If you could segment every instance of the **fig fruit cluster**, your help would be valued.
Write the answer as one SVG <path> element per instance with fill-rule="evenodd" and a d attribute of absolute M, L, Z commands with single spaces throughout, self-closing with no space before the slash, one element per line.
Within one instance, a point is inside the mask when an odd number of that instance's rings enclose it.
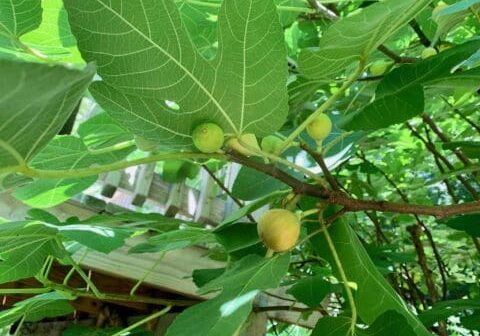
<path fill-rule="evenodd" d="M 283 252 L 288 250 L 295 246 L 300 234 L 300 220 L 295 214 L 288 210 L 282 209 L 271 209 L 264 213 L 259 219 L 257 226 L 258 235 L 265 245 L 270 249 L 276 252 Z"/>

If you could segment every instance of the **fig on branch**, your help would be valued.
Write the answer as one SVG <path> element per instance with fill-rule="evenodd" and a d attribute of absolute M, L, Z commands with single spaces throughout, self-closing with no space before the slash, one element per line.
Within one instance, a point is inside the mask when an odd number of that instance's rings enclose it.
<path fill-rule="evenodd" d="M 247 156 L 258 155 L 255 151 L 243 146 L 239 141 L 244 143 L 249 147 L 253 148 L 260 151 L 260 147 L 258 143 L 257 139 L 255 135 L 250 133 L 240 135 L 240 141 L 236 137 L 232 138 L 227 141 L 226 145 L 233 150 L 243 155 Z"/>
<path fill-rule="evenodd" d="M 269 135 L 269 136 L 264 137 L 261 142 L 261 147 L 263 151 L 267 153 L 274 154 L 278 152 L 282 147 L 283 141 L 278 137 L 273 135 Z"/>
<path fill-rule="evenodd" d="M 318 141 L 321 141 L 328 137 L 332 130 L 332 123 L 328 115 L 322 113 L 317 117 L 313 121 L 307 125 L 306 129 L 309 136 Z"/>
<path fill-rule="evenodd" d="M 377 61 L 371 64 L 370 68 L 370 72 L 372 76 L 382 76 L 387 70 L 390 64 L 389 62 L 384 60 L 379 60 L 381 61 Z"/>
<path fill-rule="evenodd" d="M 193 142 L 196 148 L 203 153 L 214 153 L 218 151 L 222 148 L 224 141 L 224 133 L 222 129 L 218 125 L 214 123 L 204 123 L 199 125 L 193 130 L 192 134 Z"/>
<path fill-rule="evenodd" d="M 300 220 L 295 214 L 288 210 L 282 209 L 271 209 L 264 213 L 260 218 L 257 225 L 257 230 L 260 238 L 268 248 L 276 252 L 282 252 L 291 249 L 296 243 L 300 234 Z"/>
<path fill-rule="evenodd" d="M 421 56 L 422 59 L 426 59 L 433 56 L 437 55 L 437 51 L 436 49 L 432 47 L 428 47 L 423 50 Z"/>
<path fill-rule="evenodd" d="M 149 140 L 141 136 L 139 136 L 135 135 L 134 138 L 135 143 L 138 149 L 142 150 L 140 151 L 151 152 L 156 150 L 158 146 L 156 142 Z"/>

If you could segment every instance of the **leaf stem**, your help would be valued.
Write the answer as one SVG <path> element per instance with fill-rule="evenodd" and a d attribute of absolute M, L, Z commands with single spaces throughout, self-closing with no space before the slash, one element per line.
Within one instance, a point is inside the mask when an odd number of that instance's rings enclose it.
<path fill-rule="evenodd" d="M 50 292 L 52 290 L 49 288 L 45 287 L 43 288 L 0 288 L 0 295 L 12 295 L 19 294 L 17 295 L 32 294 L 42 294 Z"/>
<path fill-rule="evenodd" d="M 350 306 L 351 310 L 351 317 L 352 321 L 351 322 L 350 329 L 351 335 L 355 335 L 355 330 L 357 319 L 357 311 L 354 299 L 353 294 L 349 285 L 349 282 L 338 254 L 335 247 L 322 216 L 320 213 L 319 220 L 321 229 L 325 236 L 328 245 L 331 252 L 345 289 Z"/>
<path fill-rule="evenodd" d="M 138 159 L 132 160 L 119 161 L 110 164 L 92 167 L 64 170 L 43 170 L 32 168 L 27 166 L 19 167 L 17 172 L 29 177 L 38 178 L 50 178 L 54 179 L 65 178 L 77 178 L 96 175 L 110 171 L 121 170 L 129 167 L 163 160 L 174 159 L 202 159 L 200 158 L 208 159 L 212 158 L 221 159 L 225 159 L 225 156 L 221 154 L 209 154 L 190 152 L 180 152 L 176 153 L 161 153 L 152 155 Z"/>
<path fill-rule="evenodd" d="M 68 262 L 72 265 L 75 270 L 85 282 L 89 288 L 90 288 L 97 298 L 103 298 L 103 294 L 98 290 L 96 286 L 93 282 L 83 270 L 76 262 L 65 248 L 59 239 L 58 238 L 57 242 L 61 248 L 65 251 L 65 255 Z"/>
<path fill-rule="evenodd" d="M 303 131 L 316 117 L 323 113 L 335 103 L 344 93 L 357 79 L 363 71 L 365 64 L 365 60 L 361 59 L 356 69 L 347 79 L 337 92 L 328 98 L 323 104 L 319 106 L 317 110 L 310 115 L 307 119 L 292 132 L 283 143 L 277 154 L 278 156 L 285 151 L 290 145 Z"/>
<path fill-rule="evenodd" d="M 157 260 L 153 263 L 152 267 L 145 272 L 141 279 L 139 279 L 135 285 L 132 288 L 130 292 L 130 296 L 133 296 L 137 290 L 140 286 L 145 280 L 153 271 L 159 264 L 163 259 L 166 253 L 165 251 L 163 252 L 162 252 Z"/>
<path fill-rule="evenodd" d="M 95 155 L 107 153 L 124 149 L 134 146 L 135 146 L 135 141 L 133 140 L 129 140 L 114 145 L 112 146 L 96 149 L 89 149 L 89 153 Z"/>
<path fill-rule="evenodd" d="M 282 6 L 281 5 L 277 6 L 277 11 L 282 11 L 300 13 L 307 13 L 311 14 L 315 13 L 315 10 L 310 8 L 297 7 L 289 6 Z M 190 4 L 195 5 L 212 8 L 218 8 L 222 7 L 220 2 L 216 3 L 212 2 L 195 0 L 184 0 L 179 2 L 189 3 Z"/>
<path fill-rule="evenodd" d="M 150 315 L 145 318 L 118 332 L 113 334 L 112 336 L 118 336 L 129 335 L 129 331 L 130 331 L 146 323 L 163 315 L 167 313 L 173 307 L 171 306 L 167 306 L 162 310 Z"/>
<path fill-rule="evenodd" d="M 23 326 L 24 323 L 26 319 L 26 312 L 22 317 L 16 329 L 14 334 L 13 335 L 13 336 L 17 336 L 20 335 L 20 331 Z"/>

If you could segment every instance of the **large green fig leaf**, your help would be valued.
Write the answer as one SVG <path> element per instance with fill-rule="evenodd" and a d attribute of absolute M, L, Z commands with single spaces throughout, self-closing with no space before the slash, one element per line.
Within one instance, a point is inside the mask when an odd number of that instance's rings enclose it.
<path fill-rule="evenodd" d="M 0 283 L 4 283 L 36 275 L 40 270 L 44 263 L 46 257 L 51 255 L 59 257 L 63 254 L 56 240 L 56 235 L 57 231 L 38 222 L 12 222 L 0 224 L 0 255 L 2 260 L 0 263 Z"/>
<path fill-rule="evenodd" d="M 303 74 L 311 78 L 329 80 L 353 63 L 367 58 L 373 51 L 413 18 L 432 1 L 430 0 L 386 0 L 369 6 L 357 14 L 342 19 L 335 23 L 325 32 L 320 40 L 319 50 L 305 50 L 300 54 L 299 65 Z"/>
<path fill-rule="evenodd" d="M 348 115 L 341 121 L 341 126 L 348 130 L 374 130 L 403 122 L 423 112 L 425 103 L 424 86 L 438 86 L 441 82 L 446 83 L 450 80 L 454 81 L 462 77 L 471 81 L 479 80 L 478 71 L 474 69 L 462 72 L 452 73 L 456 66 L 476 52 L 480 46 L 480 40 L 473 40 L 429 58 L 421 62 L 402 66 L 390 72 L 382 81 L 376 89 L 376 99 L 371 103 L 363 108 Z"/>
<path fill-rule="evenodd" d="M 347 277 L 348 281 L 356 283 L 357 288 L 354 292 L 355 303 L 359 316 L 365 323 L 372 324 L 380 316 L 390 310 L 394 311 L 403 316 L 411 327 L 419 335 L 425 336 L 430 335 L 419 320 L 409 310 L 407 306 L 389 284 L 382 276 L 376 268 L 355 233 L 348 224 L 342 220 L 335 223 L 329 228 L 329 232 L 334 243 L 339 257 Z M 336 269 L 332 255 L 323 236 L 314 238 L 313 237 L 312 242 L 319 255 L 328 260 L 331 265 Z"/>
<path fill-rule="evenodd" d="M 68 299 L 63 294 L 56 292 L 49 292 L 51 293 L 41 294 L 16 303 L 11 309 L 3 310 L 0 314 L 0 327 L 5 327 L 10 325 L 23 318 L 27 321 L 38 321 L 47 318 L 51 318 L 68 314 L 73 313 L 74 309 L 68 302 Z"/>
<path fill-rule="evenodd" d="M 8 171 L 22 166 L 29 161 L 57 134 L 68 118 L 84 92 L 96 70 L 90 65 L 83 70 L 77 70 L 69 69 L 63 66 L 25 63 L 0 59 L 0 91 L 2 95 L 0 99 L 0 174 L 3 170 Z"/>
<path fill-rule="evenodd" d="M 268 259 L 253 255 L 247 256 L 236 262 L 220 276 L 209 282 L 200 289 L 202 293 L 223 288 L 223 292 L 215 298 L 189 308 L 177 317 L 167 332 L 167 336 L 188 336 L 192 335 L 205 336 L 216 336 L 233 335 L 241 326 L 247 318 L 252 308 L 252 302 L 259 290 L 276 287 L 287 271 L 290 259 L 290 254 L 282 254 Z"/>
<path fill-rule="evenodd" d="M 36 169 L 53 170 L 67 170 L 91 167 L 97 165 L 103 165 L 115 162 L 127 156 L 133 149 L 132 147 L 116 151 L 104 152 L 90 152 L 83 142 L 78 138 L 71 136 L 59 136 L 52 140 L 31 162 L 31 166 Z M 97 179 L 97 175 L 77 178 L 62 178 L 40 179 L 16 189 L 13 195 L 18 199 L 27 204 L 33 207 L 42 208 L 46 208 L 54 206 L 67 200 L 91 186 Z"/>
<path fill-rule="evenodd" d="M 281 26 L 277 17 L 276 8 L 271 0 L 227 0 L 222 3 L 218 18 L 218 34 L 219 38 L 217 57 L 210 62 L 203 58 L 192 42 L 173 0 L 116 1 L 96 0 L 77 1 L 65 0 L 73 33 L 77 38 L 80 51 L 86 60 L 97 62 L 99 74 L 104 81 L 92 84 L 91 92 L 101 105 L 117 120 L 128 127 L 132 132 L 171 148 L 189 148 L 192 143 L 190 134 L 195 125 L 206 120 L 216 122 L 228 133 L 240 133 L 251 132 L 261 136 L 277 130 L 284 122 L 288 108 L 286 86 L 287 72 L 286 53 Z"/>
<path fill-rule="evenodd" d="M 0 35 L 3 35 L 14 40 L 18 40 L 19 37 L 26 33 L 35 29 L 40 25 L 42 18 L 41 0 L 2 0 L 0 3 Z"/>

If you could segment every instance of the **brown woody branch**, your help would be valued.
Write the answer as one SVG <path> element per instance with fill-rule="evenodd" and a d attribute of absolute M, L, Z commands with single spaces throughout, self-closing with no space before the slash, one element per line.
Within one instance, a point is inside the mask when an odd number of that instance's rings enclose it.
<path fill-rule="evenodd" d="M 444 133 L 440 128 L 428 114 L 424 113 L 422 116 L 423 121 L 428 125 L 429 125 L 431 129 L 438 137 L 442 142 L 446 144 L 450 142 L 450 140 Z M 459 149 L 454 149 L 453 151 L 457 157 L 465 166 L 469 166 L 471 163 L 468 157 Z"/>
<path fill-rule="evenodd" d="M 281 181 L 292 188 L 295 194 L 306 195 L 319 198 L 330 204 L 345 206 L 347 212 L 368 211 L 374 211 L 424 215 L 433 216 L 437 218 L 442 218 L 457 215 L 476 212 L 480 212 L 480 201 L 444 206 L 434 206 L 399 203 L 384 201 L 354 199 L 341 191 L 330 191 L 325 189 L 321 186 L 310 184 L 299 180 L 278 168 L 276 165 L 268 164 L 234 153 L 228 153 L 229 159 L 244 166 L 249 167 Z"/>
<path fill-rule="evenodd" d="M 418 59 L 413 57 L 403 57 L 398 55 L 394 52 L 383 45 L 380 45 L 377 49 L 390 58 L 396 63 L 404 64 L 407 63 L 414 63 L 418 61 Z"/>

